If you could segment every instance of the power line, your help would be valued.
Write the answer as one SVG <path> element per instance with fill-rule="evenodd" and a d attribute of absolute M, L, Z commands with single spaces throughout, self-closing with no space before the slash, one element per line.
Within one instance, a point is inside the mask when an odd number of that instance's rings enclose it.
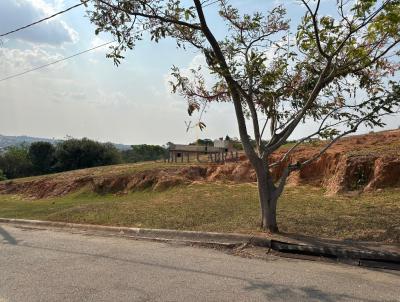
<path fill-rule="evenodd" d="M 63 10 L 45 18 L 39 20 L 30 24 L 26 25 L 11 31 L 1 34 L 0 33 L 0 37 L 3 37 L 8 35 L 19 31 L 30 27 L 38 24 L 42 22 L 46 21 L 59 15 L 69 11 L 73 9 L 83 5 L 89 1 L 90 0 L 87 0 L 73 6 L 66 8 L 68 9 Z"/>
<path fill-rule="evenodd" d="M 83 54 L 92 51 L 110 44 L 115 42 L 115 40 L 113 40 L 91 48 L 72 55 L 52 62 L 47 64 L 42 65 L 26 71 L 16 74 L 0 79 L 0 83 L 1 82 L 21 76 L 34 71 L 42 69 L 47 67 L 67 60 Z M 1 35 L 0 36 L 1 37 L 18 31 L 34 25 L 49 19 L 63 13 L 68 11 L 74 8 L 82 5 L 91 0 L 87 0 L 79 4 L 77 4 L 64 10 L 46 18 L 38 21 L 34 23 L 28 25 L 9 32 Z M 216 3 L 220 1 L 221 0 L 217 0 L 203 6 L 203 7 L 207 7 Z M 146 30 L 142 30 L 138 33 L 145 31 Z"/>
<path fill-rule="evenodd" d="M 219 0 L 217 0 L 210 3 L 206 3 L 208 4 L 203 5 L 203 8 L 210 6 L 219 2 L 221 1 Z"/>
<path fill-rule="evenodd" d="M 73 9 L 81 6 L 85 4 L 91 0 L 87 0 L 67 8 L 66 9 L 56 13 L 52 15 L 34 22 L 29 24 L 10 31 L 2 34 L 0 34 L 0 37 L 3 37 L 17 32 L 33 26 L 48 20 L 62 14 L 67 12 Z M 212 5 L 215 4 L 221 0 L 217 0 L 210 3 L 205 4 L 203 7 L 207 7 Z M 100 2 L 104 3 L 103 1 Z"/>
<path fill-rule="evenodd" d="M 0 82 L 8 80 L 13 78 L 18 77 L 37 70 L 42 69 L 47 67 L 61 62 L 83 54 L 97 49 L 105 46 L 114 42 L 116 42 L 113 40 L 91 48 L 72 55 L 58 60 L 52 62 L 44 65 L 42 65 L 26 71 L 0 79 Z"/>

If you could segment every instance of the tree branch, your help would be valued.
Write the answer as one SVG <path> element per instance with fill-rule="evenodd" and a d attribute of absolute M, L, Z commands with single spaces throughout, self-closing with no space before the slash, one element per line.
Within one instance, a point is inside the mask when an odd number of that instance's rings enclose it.
<path fill-rule="evenodd" d="M 290 174 L 292 171 L 290 167 L 286 167 L 281 177 L 280 178 L 279 183 L 274 193 L 277 199 L 280 195 L 281 195 L 286 184 L 287 179 Z"/>
<path fill-rule="evenodd" d="M 324 69 L 319 76 L 318 80 L 308 98 L 303 108 L 294 120 L 280 133 L 276 134 L 272 137 L 270 142 L 267 147 L 267 153 L 271 153 L 278 149 L 287 139 L 290 136 L 309 108 L 318 96 L 323 87 L 326 80 L 326 74 L 329 70 L 331 65 L 331 61 L 329 59 L 328 62 Z"/>
<path fill-rule="evenodd" d="M 204 14 L 200 0 L 193 0 L 197 11 L 201 26 L 203 32 L 210 44 L 217 58 L 222 69 L 222 73 L 221 76 L 223 76 L 227 83 L 230 89 L 232 95 L 232 99 L 235 107 L 235 111 L 239 129 L 239 131 L 243 146 L 247 155 L 252 162 L 256 162 L 258 158 L 251 144 L 248 134 L 243 111 L 240 94 L 237 88 L 237 84 L 234 80 L 230 72 L 226 61 L 218 42 L 208 27 Z"/>
<path fill-rule="evenodd" d="M 321 43 L 319 33 L 318 23 L 317 16 L 320 4 L 320 0 L 318 0 L 317 5 L 315 12 L 313 12 L 308 4 L 305 0 L 302 0 L 303 3 L 306 7 L 311 16 L 313 24 L 314 31 L 314 35 L 316 40 L 317 47 L 320 54 L 328 60 L 332 59 L 331 58 L 323 49 L 321 45 Z"/>
<path fill-rule="evenodd" d="M 338 47 L 337 48 L 332 54 L 332 58 L 333 57 L 339 53 L 341 49 L 345 46 L 346 42 L 351 38 L 351 36 L 367 25 L 371 22 L 373 21 L 373 20 L 386 6 L 388 4 L 392 1 L 390 0 L 386 0 L 377 10 L 368 17 L 367 16 L 366 20 L 353 30 L 350 28 L 349 32 Z"/>
<path fill-rule="evenodd" d="M 151 19 L 155 19 L 161 21 L 161 22 L 170 23 L 187 27 L 197 30 L 201 30 L 201 27 L 197 24 L 193 24 L 185 22 L 180 20 L 164 17 L 154 14 L 154 15 L 138 12 L 127 10 L 120 7 L 119 3 L 118 1 L 118 5 L 115 5 L 106 1 L 102 0 L 95 0 L 115 10 L 117 10 L 125 13 L 129 15 L 142 17 Z"/>

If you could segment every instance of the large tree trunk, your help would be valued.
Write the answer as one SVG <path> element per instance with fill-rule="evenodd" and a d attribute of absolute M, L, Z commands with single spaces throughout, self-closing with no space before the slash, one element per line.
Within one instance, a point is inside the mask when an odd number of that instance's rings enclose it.
<path fill-rule="evenodd" d="M 279 231 L 276 217 L 277 203 L 279 196 L 278 191 L 273 182 L 272 177 L 266 165 L 263 161 L 261 161 L 254 166 L 257 176 L 258 187 L 259 197 L 261 212 L 261 228 L 272 233 L 276 233 Z"/>

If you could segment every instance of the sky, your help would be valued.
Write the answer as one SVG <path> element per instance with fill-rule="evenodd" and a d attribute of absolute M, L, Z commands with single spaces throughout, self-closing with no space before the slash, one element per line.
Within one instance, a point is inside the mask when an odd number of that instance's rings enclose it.
<path fill-rule="evenodd" d="M 107 46 L 55 65 L 9 80 L 0 82 L 0 135 L 25 135 L 58 139 L 70 136 L 78 138 L 86 137 L 105 142 L 109 141 L 126 144 L 164 144 L 169 141 L 177 143 L 187 143 L 200 138 L 217 138 L 227 135 L 237 138 L 238 132 L 232 104 L 211 104 L 204 118 L 207 128 L 202 132 L 196 129 L 186 131 L 185 123 L 190 121 L 187 111 L 186 101 L 178 95 L 173 95 L 168 84 L 171 66 L 175 65 L 184 70 L 204 63 L 203 57 L 193 49 L 184 50 L 178 49 L 172 40 L 164 40 L 157 44 L 145 39 L 136 45 L 134 50 L 126 53 L 126 58 L 118 68 L 106 56 Z M 0 42 L 0 78 L 4 78 L 54 61 L 112 40 L 108 35 L 96 36 L 82 6 L 49 21 L 8 36 Z M 0 0 L 0 32 L 4 33 L 42 18 L 76 4 L 79 0 Z M 249 12 L 257 10 L 266 10 L 279 3 L 284 2 L 288 9 L 288 16 L 293 20 L 299 19 L 304 9 L 293 1 L 263 0 L 232 0 L 231 3 L 239 8 L 241 12 Z M 216 13 L 217 5 L 210 5 L 205 11 L 213 30 L 222 36 L 223 27 Z M 294 134 L 294 138 L 304 135 L 316 125 L 301 125 Z M 387 128 L 399 127 L 398 116 L 387 119 L 388 124 Z M 325 0 L 325 2 L 335 2 L 335 0 Z"/>

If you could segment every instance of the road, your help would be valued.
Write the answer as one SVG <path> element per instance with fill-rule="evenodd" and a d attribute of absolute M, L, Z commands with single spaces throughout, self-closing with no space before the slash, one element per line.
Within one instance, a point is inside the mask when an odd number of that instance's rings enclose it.
<path fill-rule="evenodd" d="M 380 271 L 343 265 L 272 257 L 266 260 L 249 259 L 231 255 L 216 250 L 125 239 L 77 234 L 48 230 L 38 230 L 0 225 L 0 302 L 23 301 L 150 301 L 333 301 L 400 301 L 400 273 L 393 271 Z"/>

